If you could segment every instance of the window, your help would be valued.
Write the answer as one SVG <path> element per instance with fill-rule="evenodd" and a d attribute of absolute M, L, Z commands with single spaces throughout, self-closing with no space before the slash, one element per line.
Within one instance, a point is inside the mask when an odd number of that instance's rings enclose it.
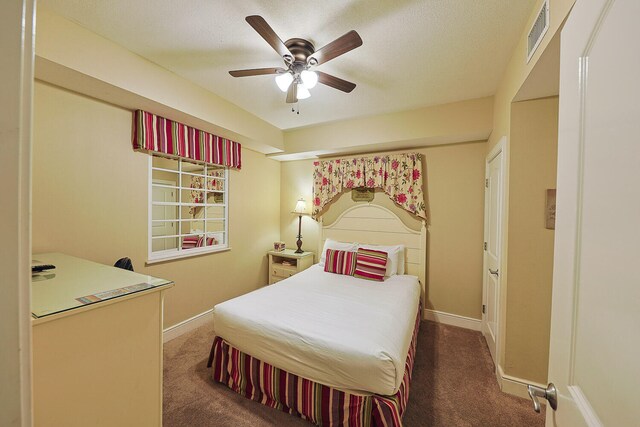
<path fill-rule="evenodd" d="M 228 249 L 228 171 L 221 167 L 165 158 L 157 156 L 150 156 L 149 193 L 149 225 L 148 260 L 152 261 L 179 258 Z"/>

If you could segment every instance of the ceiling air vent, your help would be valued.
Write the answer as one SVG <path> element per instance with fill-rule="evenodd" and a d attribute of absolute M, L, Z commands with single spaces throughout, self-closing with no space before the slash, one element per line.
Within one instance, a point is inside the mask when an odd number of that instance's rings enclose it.
<path fill-rule="evenodd" d="M 548 0 L 545 0 L 542 5 L 541 9 L 536 18 L 528 35 L 527 52 L 527 63 L 528 63 L 538 47 L 547 31 L 549 27 L 549 11 Z"/>

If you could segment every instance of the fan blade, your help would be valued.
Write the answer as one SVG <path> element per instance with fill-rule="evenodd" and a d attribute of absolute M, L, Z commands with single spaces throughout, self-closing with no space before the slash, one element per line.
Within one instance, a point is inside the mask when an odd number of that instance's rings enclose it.
<path fill-rule="evenodd" d="M 250 76 L 263 75 L 278 74 L 287 71 L 283 68 L 277 67 L 271 68 L 263 68 L 253 69 L 237 70 L 229 71 L 229 74 L 234 77 L 245 77 Z"/>
<path fill-rule="evenodd" d="M 296 82 L 292 82 L 288 89 L 286 101 L 288 103 L 294 103 L 298 102 L 297 93 L 297 86 Z"/>
<path fill-rule="evenodd" d="M 277 53 L 283 58 L 288 57 L 292 60 L 293 56 L 291 53 L 279 37 L 264 19 L 258 15 L 246 16 L 246 20 Z"/>
<path fill-rule="evenodd" d="M 307 62 L 312 65 L 319 65 L 354 49 L 362 45 L 363 41 L 355 30 L 353 30 L 333 41 L 316 52 L 309 57 Z"/>
<path fill-rule="evenodd" d="M 319 71 L 315 71 L 318 76 L 318 82 L 342 91 L 348 93 L 350 93 L 356 86 L 356 84 L 350 82 L 328 74 Z"/>

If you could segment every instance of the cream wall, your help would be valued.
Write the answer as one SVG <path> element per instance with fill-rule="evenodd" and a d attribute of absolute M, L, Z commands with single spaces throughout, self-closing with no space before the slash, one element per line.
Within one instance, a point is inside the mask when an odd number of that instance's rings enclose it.
<path fill-rule="evenodd" d="M 493 129 L 487 148 L 487 153 L 492 149 L 502 136 L 509 135 L 511 106 L 512 101 L 546 49 L 558 30 L 560 30 L 565 19 L 576 0 L 549 0 L 550 18 L 550 27 L 530 61 L 526 63 L 526 56 L 527 36 L 532 24 L 535 20 L 544 0 L 538 0 L 523 30 L 522 34 L 505 71 L 494 97 L 493 116 Z"/>
<path fill-rule="evenodd" d="M 576 0 L 549 0 L 550 20 L 549 29 L 529 62 L 526 61 L 527 36 L 544 0 L 538 0 L 530 15 L 494 96 L 493 117 L 493 129 L 486 148 L 488 154 L 503 136 L 507 136 L 507 159 L 505 193 L 509 202 L 511 192 L 510 183 L 511 167 L 510 160 L 512 148 L 511 121 L 512 103 L 534 68 L 562 26 L 573 5 Z M 507 355 L 507 329 L 511 330 L 511 339 L 517 334 L 521 335 L 520 341 L 526 340 L 531 328 L 519 329 L 516 333 L 513 326 L 508 327 L 507 320 L 517 325 L 523 325 L 532 320 L 512 309 L 507 318 L 509 288 L 510 284 L 510 268 L 514 265 L 508 262 L 510 238 L 510 233 L 516 230 L 517 224 L 512 227 L 509 216 L 512 210 L 507 206 L 503 233 L 499 325 L 499 342 L 503 343 L 500 350 L 500 365 L 505 374 L 515 376 L 513 369 L 505 366 Z M 541 378 L 540 366 L 528 368 L 524 367 L 515 370 L 518 374 L 518 381 L 534 381 L 534 378 Z M 544 298 L 527 301 L 531 307 L 542 307 L 548 302 Z M 510 363 L 520 364 L 517 360 L 521 355 L 521 351 L 509 355 Z M 536 353 L 547 364 L 548 353 Z M 559 77 L 550 75 L 548 79 L 556 79 Z M 547 342 L 542 348 L 548 348 Z M 544 319 L 543 324 L 550 319 Z M 526 356 L 524 360 L 531 360 Z M 551 266 L 546 264 L 545 269 Z"/>
<path fill-rule="evenodd" d="M 131 133 L 132 115 L 130 111 L 36 81 L 34 104 L 33 187 L 33 253 L 57 251 L 111 265 L 120 257 L 129 256 L 133 261 L 136 271 L 174 280 L 177 285 L 168 292 L 165 302 L 165 328 L 211 308 L 214 304 L 258 288 L 267 282 L 267 262 L 265 253 L 280 236 L 280 164 L 254 151 L 243 149 L 243 170 L 230 172 L 230 251 L 146 266 L 147 243 L 148 156 L 131 149 Z"/>
<path fill-rule="evenodd" d="M 425 197 L 428 205 L 429 225 L 427 253 L 427 297 L 426 308 L 478 319 L 481 317 L 482 292 L 482 258 L 485 142 L 424 147 L 413 150 L 423 154 L 426 174 L 424 178 Z M 297 233 L 297 216 L 291 213 L 299 196 L 311 201 L 313 160 L 282 162 L 281 171 L 281 235 L 288 247 L 294 247 Z M 303 221 L 303 248 L 317 253 L 320 236 L 319 225 L 308 216 Z M 343 211 L 354 204 L 348 192 L 343 194 L 323 213 L 323 221 L 328 225 Z M 375 201 L 393 210 L 412 228 L 419 229 L 420 222 L 398 207 L 383 193 L 376 193 Z"/>
<path fill-rule="evenodd" d="M 276 152 L 283 149 L 283 135 L 281 130 L 230 102 L 175 74 L 107 39 L 50 11 L 39 5 L 37 13 L 37 29 L 35 74 L 38 79 L 130 109 L 146 109 L 155 113 L 240 142 L 245 146 L 264 153 Z"/>
<path fill-rule="evenodd" d="M 511 132 L 510 171 L 508 267 L 509 275 L 506 310 L 506 331 L 504 369 L 507 374 L 545 384 L 547 380 L 554 246 L 554 231 L 545 228 L 545 211 L 546 189 L 556 189 L 558 128 L 558 97 L 513 103 L 511 114 Z"/>
<path fill-rule="evenodd" d="M 290 130 L 284 132 L 285 154 L 305 153 L 326 154 L 329 149 L 332 153 L 385 151 L 481 140 L 486 140 L 491 133 L 493 101 L 493 97 L 486 97 L 404 111 L 377 115 L 327 123 Z"/>

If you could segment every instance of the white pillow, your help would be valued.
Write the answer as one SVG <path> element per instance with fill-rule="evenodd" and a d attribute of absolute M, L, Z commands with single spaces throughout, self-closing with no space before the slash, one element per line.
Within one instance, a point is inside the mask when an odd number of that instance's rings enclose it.
<path fill-rule="evenodd" d="M 216 239 L 218 245 L 219 244 L 223 244 L 225 243 L 224 238 L 224 232 L 208 232 L 207 235 L 207 237 L 211 238 L 212 237 Z"/>
<path fill-rule="evenodd" d="M 357 251 L 358 247 L 358 243 L 348 242 L 341 242 L 335 241 L 331 239 L 326 239 L 324 245 L 322 252 L 320 257 L 319 266 L 324 267 L 327 249 L 347 251 Z"/>
<path fill-rule="evenodd" d="M 397 274 L 405 274 L 405 256 L 404 254 L 405 250 L 404 245 L 385 246 L 361 244 L 357 247 L 364 249 L 368 249 L 386 252 L 388 256 L 387 259 L 387 266 L 385 276 L 390 277 Z"/>

